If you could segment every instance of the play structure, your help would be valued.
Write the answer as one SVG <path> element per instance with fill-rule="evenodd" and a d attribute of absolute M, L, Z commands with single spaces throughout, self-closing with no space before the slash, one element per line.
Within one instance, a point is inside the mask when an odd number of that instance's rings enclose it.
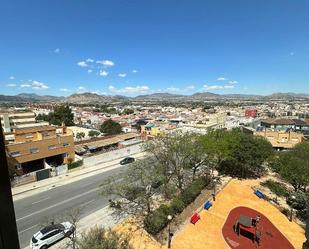
<path fill-rule="evenodd" d="M 245 207 L 238 207 L 231 210 L 222 229 L 222 233 L 224 238 L 226 242 L 231 248 L 240 249 L 257 249 L 255 248 L 264 249 L 294 249 L 293 245 L 289 242 L 283 234 L 269 221 L 267 217 L 260 213 L 255 210 Z"/>
<path fill-rule="evenodd" d="M 257 245 L 259 245 L 261 237 L 261 232 L 259 229 L 260 216 L 258 214 L 255 218 L 243 215 L 240 215 L 239 219 L 236 222 L 233 227 L 235 232 L 239 236 L 245 236 L 251 239 L 253 243 L 257 242 Z"/>

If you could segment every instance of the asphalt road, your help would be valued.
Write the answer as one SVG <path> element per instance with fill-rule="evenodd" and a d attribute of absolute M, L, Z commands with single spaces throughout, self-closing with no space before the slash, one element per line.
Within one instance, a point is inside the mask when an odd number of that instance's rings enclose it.
<path fill-rule="evenodd" d="M 50 190 L 24 198 L 14 202 L 17 225 L 21 249 L 28 246 L 32 235 L 38 231 L 47 218 L 58 217 L 66 213 L 69 209 L 81 207 L 82 209 L 82 218 L 104 207 L 108 206 L 108 198 L 103 198 L 100 194 L 99 186 L 103 181 L 103 180 L 112 175 L 116 175 L 125 170 L 126 166 L 121 166 L 118 168 L 114 169 L 70 183 L 66 185 L 60 186 Z"/>

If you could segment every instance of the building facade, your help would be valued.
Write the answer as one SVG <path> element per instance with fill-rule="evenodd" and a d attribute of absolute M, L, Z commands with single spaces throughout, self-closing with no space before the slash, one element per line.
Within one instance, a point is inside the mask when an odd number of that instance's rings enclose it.
<path fill-rule="evenodd" d="M 65 127 L 57 128 L 49 125 L 47 126 L 41 126 L 25 128 L 18 128 L 13 130 L 14 140 L 6 141 L 6 150 L 10 171 L 12 174 L 21 175 L 42 169 L 51 166 L 56 166 L 66 164 L 75 159 L 74 144 L 73 134 L 71 130 Z"/>

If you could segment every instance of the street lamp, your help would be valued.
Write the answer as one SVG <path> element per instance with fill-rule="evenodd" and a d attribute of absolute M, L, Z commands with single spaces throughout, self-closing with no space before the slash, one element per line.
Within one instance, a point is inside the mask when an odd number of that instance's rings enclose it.
<path fill-rule="evenodd" d="M 218 180 L 214 179 L 213 180 L 214 187 L 212 197 L 213 195 L 213 201 L 217 200 L 216 199 L 216 185 L 217 181 Z"/>
<path fill-rule="evenodd" d="M 173 233 L 171 233 L 170 226 L 171 221 L 173 217 L 171 216 L 173 215 L 169 215 L 167 216 L 168 222 L 168 248 L 171 248 L 171 239 L 173 235 Z"/>
<path fill-rule="evenodd" d="M 291 203 L 290 218 L 291 223 L 293 220 L 293 205 L 296 198 L 293 194 L 291 197 L 292 201 Z"/>

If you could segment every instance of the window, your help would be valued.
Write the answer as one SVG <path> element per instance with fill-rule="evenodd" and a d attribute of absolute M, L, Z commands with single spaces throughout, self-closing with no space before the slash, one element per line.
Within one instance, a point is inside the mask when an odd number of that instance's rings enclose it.
<path fill-rule="evenodd" d="M 26 133 L 25 138 L 33 138 L 33 134 L 31 133 L 27 134 Z"/>
<path fill-rule="evenodd" d="M 46 131 L 44 131 L 41 133 L 43 137 L 45 137 L 49 136 L 48 132 Z"/>
<path fill-rule="evenodd" d="M 43 237 L 41 240 L 44 240 L 50 238 L 55 235 L 61 232 L 60 230 L 55 230 L 51 232 Z"/>
<path fill-rule="evenodd" d="M 63 143 L 64 148 L 65 147 L 68 147 L 69 145 L 69 143 Z"/>
<path fill-rule="evenodd" d="M 37 148 L 30 148 L 30 153 L 32 154 L 40 152 L 39 151 L 39 149 Z"/>
<path fill-rule="evenodd" d="M 50 150 L 56 149 L 56 145 L 49 145 L 48 148 Z"/>
<path fill-rule="evenodd" d="M 10 155 L 12 157 L 16 157 L 21 155 L 20 151 L 13 151 L 15 152 L 11 152 Z"/>

